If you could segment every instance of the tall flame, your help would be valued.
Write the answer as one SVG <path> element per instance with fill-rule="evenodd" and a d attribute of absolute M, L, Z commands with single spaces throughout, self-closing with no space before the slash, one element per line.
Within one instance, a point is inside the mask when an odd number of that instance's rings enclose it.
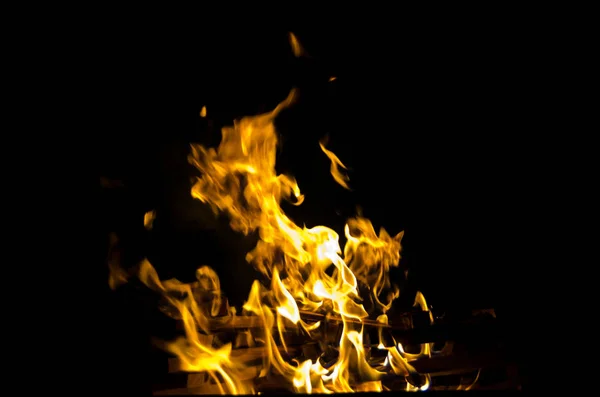
<path fill-rule="evenodd" d="M 235 121 L 232 127 L 223 128 L 221 144 L 215 149 L 192 143 L 189 160 L 201 173 L 191 189 L 192 196 L 208 205 L 216 212 L 228 214 L 231 228 L 245 234 L 257 231 L 259 239 L 255 248 L 247 254 L 246 260 L 271 281 L 268 287 L 255 280 L 243 310 L 245 314 L 256 316 L 263 326 L 260 337 L 264 352 L 261 376 L 276 373 L 283 377 L 296 392 L 321 393 L 384 390 L 380 380 L 387 371 L 376 369 L 369 364 L 363 341 L 363 322 L 368 316 L 359 293 L 359 286 L 366 286 L 380 311 L 379 323 L 388 323 L 386 314 L 399 291 L 390 287 L 389 268 L 399 266 L 402 232 L 392 237 L 382 228 L 378 235 L 368 219 L 358 217 L 348 220 L 344 231 L 347 242 L 342 252 L 337 232 L 325 226 L 299 227 L 283 211 L 279 203 L 285 199 L 298 206 L 304 199 L 294 178 L 288 175 L 278 175 L 275 170 L 277 139 L 274 121 L 280 111 L 294 102 L 294 90 L 272 112 Z M 151 288 L 163 294 L 184 322 L 186 338 L 167 345 L 168 350 L 180 357 L 183 370 L 205 371 L 223 381 L 222 393 L 245 393 L 254 391 L 240 374 L 244 366 L 232 356 L 232 344 L 217 347 L 202 342 L 201 333 L 210 333 L 209 321 L 221 308 L 218 278 L 212 269 L 204 266 L 198 270 L 198 287 L 213 294 L 208 309 L 198 304 L 191 286 L 172 280 L 161 282 L 148 260 L 139 266 L 139 278 Z M 337 358 L 327 363 L 308 359 L 291 363 L 284 359 L 278 345 L 286 350 L 284 334 L 289 327 L 294 327 L 310 336 L 321 327 L 321 322 L 307 323 L 301 317 L 301 310 L 337 316 L 341 321 L 342 327 Z M 412 376 L 417 372 L 410 365 L 401 345 L 384 346 L 380 340 L 380 347 L 388 350 L 387 366 L 397 375 Z M 332 161 L 331 171 L 334 178 L 347 189 L 347 178 L 338 169 L 346 167 L 321 141 L 321 148 Z M 421 355 L 431 354 L 428 346 L 423 348 Z"/>

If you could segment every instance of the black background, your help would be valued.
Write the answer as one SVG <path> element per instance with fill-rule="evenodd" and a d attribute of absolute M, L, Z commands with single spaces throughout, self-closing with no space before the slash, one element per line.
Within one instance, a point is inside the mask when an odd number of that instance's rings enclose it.
<path fill-rule="evenodd" d="M 217 263 L 225 251 L 244 251 L 246 242 L 233 236 L 224 247 L 216 241 L 206 210 L 189 196 L 189 177 L 194 174 L 186 160 L 190 141 L 218 145 L 220 125 L 229 125 L 234 118 L 267 111 L 284 99 L 292 87 L 299 88 L 299 101 L 276 121 L 282 138 L 277 163 L 278 171 L 293 173 L 307 199 L 300 208 L 285 207 L 293 219 L 308 226 L 329 225 L 342 234 L 344 221 L 359 205 L 377 228 L 384 226 L 392 235 L 404 229 L 402 268 L 409 269 L 409 289 L 421 289 L 432 306 L 439 309 L 494 307 L 507 321 L 519 321 L 522 281 L 531 268 L 531 257 L 523 253 L 530 224 L 529 214 L 533 204 L 524 193 L 536 176 L 531 167 L 524 167 L 535 139 L 530 118 L 535 76 L 536 38 L 502 24 L 487 25 L 484 21 L 476 26 L 424 26 L 415 32 L 400 29 L 324 31 L 300 29 L 295 32 L 310 57 L 295 58 L 290 50 L 286 30 L 215 33 L 159 34 L 135 33 L 99 38 L 92 79 L 102 96 L 102 116 L 89 124 L 97 133 L 98 175 L 123 180 L 124 189 L 100 189 L 102 226 L 98 255 L 99 274 L 103 274 L 108 231 L 118 231 L 132 263 L 148 254 L 163 277 L 191 278 L 197 265 L 210 262 L 220 274 L 241 274 L 239 266 L 228 269 Z M 351 192 L 345 191 L 330 178 L 328 161 L 318 146 L 318 140 L 328 134 L 330 147 L 349 168 Z M 145 210 L 158 209 L 155 238 L 149 242 L 141 224 Z M 208 119 L 199 118 L 200 107 L 207 106 Z"/>

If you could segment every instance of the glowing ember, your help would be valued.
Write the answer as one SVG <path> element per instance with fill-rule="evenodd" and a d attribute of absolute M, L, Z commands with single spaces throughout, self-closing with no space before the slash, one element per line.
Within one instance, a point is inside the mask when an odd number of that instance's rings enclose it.
<path fill-rule="evenodd" d="M 381 313 L 386 313 L 400 292 L 392 287 L 389 277 L 390 267 L 399 266 L 402 232 L 392 237 L 383 229 L 377 234 L 369 220 L 361 217 L 348 220 L 344 231 L 347 241 L 342 252 L 337 232 L 325 226 L 299 227 L 282 211 L 280 200 L 288 200 L 298 206 L 304 199 L 294 178 L 288 175 L 276 175 L 275 168 L 277 137 L 273 121 L 281 110 L 293 103 L 295 94 L 293 90 L 272 112 L 235 121 L 233 126 L 224 128 L 220 145 L 215 149 L 192 144 L 189 161 L 202 173 L 191 189 L 192 196 L 210 206 L 215 212 L 229 215 L 231 229 L 247 234 L 258 230 L 259 240 L 256 246 L 246 257 L 247 261 L 271 281 L 268 288 L 256 280 L 253 284 L 242 314 L 256 317 L 262 325 L 260 332 L 249 330 L 246 338 L 259 342 L 263 349 L 263 362 L 259 377 L 265 377 L 272 373 L 282 376 L 297 393 L 322 393 L 384 390 L 381 377 L 392 374 L 413 379 L 420 376 L 408 361 L 431 354 L 431 345 L 423 344 L 420 354 L 406 354 L 400 344 L 385 345 L 380 332 L 379 348 L 387 350 L 388 354 L 382 366 L 370 366 L 365 350 L 363 336 L 364 321 L 368 316 L 358 292 L 359 283 L 367 287 Z M 211 332 L 209 323 L 222 307 L 219 279 L 215 272 L 207 266 L 197 270 L 198 283 L 193 287 L 175 280 L 161 281 L 151 264 L 146 260 L 139 267 L 139 278 L 149 287 L 162 294 L 184 324 L 185 338 L 167 344 L 166 349 L 178 356 L 183 371 L 204 371 L 215 380 L 221 393 L 235 394 L 255 392 L 253 381 L 242 374 L 246 368 L 243 360 L 232 353 L 232 343 L 216 348 L 204 337 Z M 300 317 L 306 311 L 338 316 L 343 321 L 337 358 L 332 364 L 308 359 L 301 361 L 284 359 L 280 346 L 286 349 L 283 333 L 293 329 L 311 336 L 321 326 L 321 322 L 307 323 Z M 348 177 L 340 170 L 346 168 L 337 156 L 326 148 L 323 140 L 319 146 L 331 161 L 331 174 L 338 183 L 349 190 Z M 111 264 L 111 287 L 121 284 L 126 276 Z M 407 390 L 426 390 L 430 379 L 423 375 L 420 382 L 407 383 Z M 196 302 L 198 292 L 211 297 L 208 309 Z M 303 51 L 295 36 L 289 35 L 296 56 Z M 415 304 L 427 311 L 427 305 L 423 296 L 418 294 Z M 151 229 L 154 212 L 149 212 L 143 222 Z M 387 315 L 377 317 L 377 322 L 387 324 Z M 229 318 L 237 316 L 234 309 L 229 309 Z M 206 108 L 202 107 L 201 117 L 206 117 Z"/>

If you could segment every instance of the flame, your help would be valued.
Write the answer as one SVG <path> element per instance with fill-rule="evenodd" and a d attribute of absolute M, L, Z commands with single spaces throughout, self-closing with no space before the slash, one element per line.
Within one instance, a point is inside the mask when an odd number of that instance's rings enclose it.
<path fill-rule="evenodd" d="M 257 231 L 260 239 L 254 249 L 247 254 L 246 260 L 270 280 L 269 288 L 255 280 L 242 314 L 256 316 L 262 325 L 260 335 L 250 332 L 245 336 L 263 347 L 263 364 L 259 376 L 263 377 L 275 372 L 283 377 L 296 392 L 319 393 L 366 391 L 382 391 L 381 378 L 388 373 L 370 365 L 363 341 L 363 321 L 369 316 L 358 293 L 360 285 L 367 286 L 375 302 L 384 314 L 400 292 L 391 286 L 388 269 L 399 264 L 403 231 L 392 237 L 382 228 L 377 235 L 369 219 L 358 216 L 347 221 L 344 231 L 347 241 L 342 251 L 337 232 L 325 226 L 299 227 L 280 208 L 281 200 L 288 200 L 297 205 L 301 204 L 303 197 L 294 178 L 288 175 L 278 175 L 275 170 L 275 157 L 278 139 L 273 122 L 280 111 L 294 103 L 294 90 L 272 112 L 235 121 L 233 126 L 223 128 L 221 144 L 215 149 L 192 143 L 189 161 L 201 172 L 191 189 L 192 196 L 210 206 L 214 212 L 227 214 L 232 229 L 246 234 Z M 232 345 L 214 346 L 203 339 L 200 334 L 210 334 L 211 324 L 223 305 L 218 277 L 212 269 L 205 266 L 198 269 L 196 287 L 173 280 L 161 281 L 151 264 L 146 260 L 139 265 L 139 278 L 149 287 L 162 294 L 184 324 L 186 337 L 166 344 L 166 348 L 180 359 L 182 371 L 205 371 L 212 377 L 221 379 L 221 393 L 253 393 L 253 387 L 240 375 L 246 365 L 232 354 Z M 342 328 L 337 359 L 326 363 L 321 360 L 287 361 L 282 355 L 279 344 L 286 353 L 285 334 L 289 331 L 303 332 L 312 337 L 323 324 L 304 322 L 300 311 L 317 312 L 340 319 Z M 401 345 L 384 346 L 380 338 L 380 347 L 389 351 L 385 364 L 397 376 L 418 377 Z M 321 149 L 332 160 L 331 173 L 336 181 L 346 188 L 348 178 L 338 170 L 346 168 L 334 153 L 325 148 L 325 142 L 320 142 Z M 407 383 L 408 390 L 425 390 L 429 381 L 428 377 L 419 387 Z M 301 49 L 294 35 L 289 34 L 295 53 Z M 201 305 L 196 298 L 199 293 L 208 298 L 208 304 Z M 387 324 L 387 315 L 378 316 L 377 322 Z M 425 299 L 419 294 L 418 303 L 426 307 Z M 420 355 L 431 353 L 425 348 Z M 236 314 L 231 309 L 229 319 Z"/>
<path fill-rule="evenodd" d="M 319 143 L 321 149 L 327 156 L 331 162 L 331 166 L 330 170 L 331 174 L 336 182 L 349 191 L 350 189 L 347 183 L 350 177 L 340 172 L 339 167 L 346 169 L 346 167 L 336 155 L 332 152 L 325 148 L 326 138 Z"/>
<path fill-rule="evenodd" d="M 207 110 L 206 106 L 202 106 L 202 107 L 199 114 L 201 116 L 199 117 L 205 118 L 207 115 Z"/>
<path fill-rule="evenodd" d="M 182 370 L 198 372 L 203 371 L 207 372 L 211 378 L 216 380 L 220 388 L 221 394 L 247 394 L 253 392 L 252 385 L 241 380 L 240 372 L 244 369 L 244 365 L 231 357 L 232 345 L 228 343 L 216 349 L 203 342 L 199 331 L 209 332 L 208 320 L 209 316 L 196 301 L 191 286 L 175 280 L 161 282 L 155 270 L 148 261 L 144 260 L 139 267 L 139 277 L 142 282 L 155 291 L 162 293 L 172 307 L 176 309 L 184 325 L 186 337 L 167 344 L 165 349 L 179 357 Z M 219 282 L 215 272 L 208 267 L 200 267 L 196 273 L 200 287 L 214 287 L 209 291 L 218 292 Z M 178 295 L 184 295 L 185 299 L 177 299 Z M 212 307 L 216 307 L 214 299 Z M 224 382 L 219 382 L 219 376 Z"/>
<path fill-rule="evenodd" d="M 289 32 L 288 36 L 291 48 L 294 55 L 294 56 L 299 57 L 300 57 L 307 54 L 306 53 L 303 47 L 298 40 L 294 33 L 290 32 Z"/>
<path fill-rule="evenodd" d="M 155 218 L 156 214 L 157 213 L 153 210 L 146 212 L 144 216 L 144 225 L 146 229 L 151 230 L 152 228 L 153 222 Z"/>

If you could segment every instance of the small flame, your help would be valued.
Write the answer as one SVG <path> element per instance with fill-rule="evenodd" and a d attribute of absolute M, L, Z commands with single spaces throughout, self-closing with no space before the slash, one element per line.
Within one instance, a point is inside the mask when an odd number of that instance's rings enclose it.
<path fill-rule="evenodd" d="M 341 161 L 334 153 L 325 148 L 325 144 L 327 143 L 327 139 L 323 139 L 319 144 L 321 149 L 331 161 L 331 166 L 330 170 L 331 174 L 336 182 L 346 189 L 351 190 L 347 183 L 349 181 L 349 177 L 341 172 L 339 169 L 340 166 L 343 169 L 347 169 L 345 165 Z"/>
<path fill-rule="evenodd" d="M 118 248 L 118 244 L 119 240 L 116 233 L 109 233 L 109 249 L 107 261 L 109 270 L 109 278 L 108 282 L 110 289 L 115 290 L 119 286 L 127 282 L 130 275 L 122 267 L 120 261 L 122 257 Z"/>
<path fill-rule="evenodd" d="M 153 222 L 155 218 L 156 214 L 157 213 L 153 210 L 146 212 L 144 216 L 144 225 L 147 230 L 151 230 L 152 228 Z"/>
<path fill-rule="evenodd" d="M 457 388 L 458 391 L 463 390 L 468 391 L 472 389 L 479 379 L 481 373 L 481 369 L 478 369 L 475 378 L 470 384 L 466 385 L 460 384 Z"/>
<path fill-rule="evenodd" d="M 199 117 L 205 118 L 207 115 L 207 110 L 206 106 L 202 106 L 202 107 L 199 114 L 201 116 Z"/>
<path fill-rule="evenodd" d="M 300 57 L 307 54 L 306 53 L 303 47 L 293 32 L 289 32 L 288 36 L 291 48 L 294 55 L 294 56 L 299 57 Z"/>

